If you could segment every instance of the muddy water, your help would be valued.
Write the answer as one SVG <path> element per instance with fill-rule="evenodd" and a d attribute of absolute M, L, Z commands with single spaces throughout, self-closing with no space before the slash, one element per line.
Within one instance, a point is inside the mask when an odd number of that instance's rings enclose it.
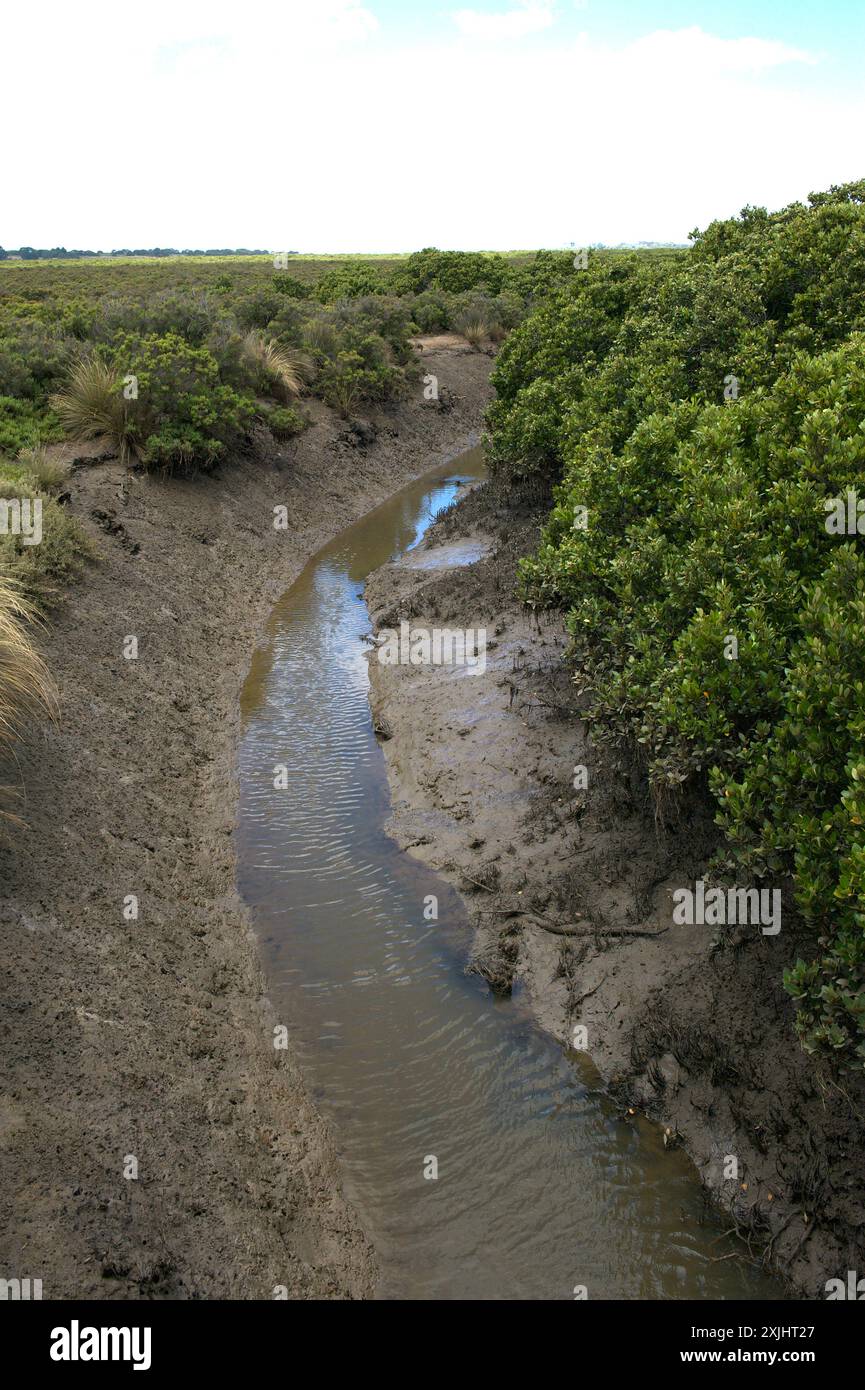
<path fill-rule="evenodd" d="M 361 591 L 366 574 L 417 544 L 435 513 L 455 497 L 459 480 L 483 472 L 477 450 L 403 490 L 319 552 L 277 606 L 242 693 L 245 733 L 241 749 L 240 888 L 252 910 L 278 1017 L 287 1024 L 316 1102 L 333 1123 L 346 1191 L 378 1248 L 381 1298 L 570 1299 L 581 1284 L 592 1298 L 774 1298 L 779 1289 L 735 1258 L 715 1223 L 705 1223 L 699 1180 L 682 1153 L 665 1153 L 656 1130 L 644 1122 L 622 1122 L 555 1044 L 537 1030 L 516 1001 L 495 1001 L 482 983 L 463 974 L 468 938 L 460 901 L 445 883 L 396 849 L 382 829 L 390 805 L 383 756 L 371 726 L 365 638 L 370 626 Z M 439 921 L 424 920 L 424 899 L 438 897 Z M 287 788 L 273 787 L 281 764 L 287 769 Z M 435 1157 L 439 1177 L 424 1177 Z"/>

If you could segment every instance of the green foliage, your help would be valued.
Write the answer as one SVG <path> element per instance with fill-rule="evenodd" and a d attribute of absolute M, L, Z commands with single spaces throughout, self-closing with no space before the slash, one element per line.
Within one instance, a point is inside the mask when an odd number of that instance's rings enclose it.
<path fill-rule="evenodd" d="M 238 324 L 245 330 L 267 327 L 271 320 L 278 314 L 282 307 L 282 297 L 273 288 L 266 290 L 261 290 L 242 299 L 235 307 L 235 314 Z"/>
<path fill-rule="evenodd" d="M 497 254 L 441 251 L 431 247 L 409 255 L 404 266 L 395 273 L 394 282 L 404 289 L 416 292 L 434 289 L 456 294 L 482 286 L 494 294 L 503 288 L 510 269 L 506 258 Z"/>
<path fill-rule="evenodd" d="M 158 467 L 205 467 L 244 441 L 247 409 L 234 398 L 283 399 L 294 390 L 274 353 L 278 349 L 299 366 L 305 392 L 317 393 L 343 411 L 395 399 L 419 373 L 411 336 L 461 327 L 497 343 L 523 319 L 528 301 L 536 303 L 573 273 L 567 254 L 510 255 L 427 251 L 412 257 L 292 257 L 289 270 L 274 271 L 273 256 L 107 256 L 83 260 L 37 258 L 0 263 L 0 450 L 12 455 L 29 443 L 63 437 L 50 398 L 66 393 L 81 361 L 117 362 L 120 379 L 134 370 L 127 361 L 129 343 L 172 338 L 210 355 L 218 372 L 212 383 L 230 393 L 215 396 L 213 410 L 206 411 L 197 384 L 192 403 L 180 401 L 189 366 L 187 358 L 178 377 L 176 406 L 170 405 L 168 385 L 156 387 L 157 400 L 120 405 L 117 421 L 106 407 L 91 412 L 93 425 L 111 415 L 116 446 L 126 456 L 134 443 Z M 271 364 L 249 349 L 254 334 L 270 345 Z M 312 357 L 314 370 L 306 371 L 302 354 Z"/>
<path fill-rule="evenodd" d="M 273 276 L 273 286 L 277 292 L 287 298 L 294 299 L 307 299 L 310 295 L 309 287 L 294 275 L 283 272 Z"/>
<path fill-rule="evenodd" d="M 206 347 L 193 347 L 176 333 L 160 335 L 128 336 L 117 341 L 109 354 L 112 365 L 123 378 L 135 377 L 138 395 L 127 402 L 130 438 L 145 465 L 170 471 L 212 467 L 229 449 L 241 445 L 256 411 L 251 398 L 220 382 L 218 363 Z"/>
<path fill-rule="evenodd" d="M 416 361 L 408 340 L 412 325 L 409 310 L 398 298 L 388 295 L 366 295 L 356 300 L 342 301 L 333 308 L 321 308 L 303 324 L 302 345 L 314 363 L 317 391 L 326 402 L 346 415 L 361 404 L 381 404 L 398 396 L 405 388 L 406 382 L 417 373 Z"/>
<path fill-rule="evenodd" d="M 287 440 L 303 432 L 307 425 L 307 421 L 300 412 L 292 407 L 277 407 L 268 411 L 265 418 L 268 426 L 275 438 L 279 440 Z"/>
<path fill-rule="evenodd" d="M 70 348 L 60 333 L 39 321 L 17 318 L 0 330 L 0 395 L 24 398 L 37 402 L 41 401 L 63 376 L 70 360 Z"/>
<path fill-rule="evenodd" d="M 380 336 L 356 331 L 347 331 L 343 339 L 345 346 L 339 348 L 334 357 L 325 361 L 320 373 L 319 382 L 323 399 L 344 414 L 348 414 L 360 404 L 380 403 L 395 395 L 404 379 L 398 368 L 392 364 L 387 344 Z"/>
<path fill-rule="evenodd" d="M 551 289 L 502 349 L 494 375 L 498 396 L 489 414 L 493 467 L 515 481 L 535 477 L 561 479 L 540 550 L 521 567 L 524 591 L 533 604 L 563 605 L 598 734 L 640 748 L 659 806 L 689 779 L 705 779 L 715 796 L 725 841 L 715 868 L 758 878 L 792 875 L 798 907 L 815 940 L 813 959 L 800 961 L 787 977 L 805 1047 L 848 1066 L 865 1064 L 865 660 L 861 635 L 865 606 L 865 565 L 861 538 L 827 530 L 827 502 L 865 489 L 865 214 L 859 183 L 773 214 L 754 208 L 695 237 L 693 251 L 668 262 L 598 259 Z"/>
<path fill-rule="evenodd" d="M 124 334 L 164 334 L 170 332 L 178 334 L 191 343 L 199 344 L 205 340 L 217 315 L 216 301 L 203 294 L 190 291 L 166 291 L 143 299 L 115 298 L 104 299 L 91 323 L 87 337 L 98 343 L 111 343 Z"/>
<path fill-rule="evenodd" d="M 65 478 L 65 469 L 60 465 L 50 463 L 39 449 L 24 452 L 15 462 L 0 462 L 0 497 L 6 500 L 28 498 L 41 500 L 41 540 L 36 545 L 26 544 L 21 536 L 10 532 L 0 535 L 0 588 L 10 581 L 24 600 L 45 611 L 54 599 L 79 572 L 94 552 L 91 544 L 77 522 L 56 500 L 54 494 Z"/>
<path fill-rule="evenodd" d="M 413 321 L 420 333 L 429 334 L 445 331 L 451 327 L 451 298 L 442 291 L 434 290 L 425 290 L 416 295 L 408 297 Z"/>
<path fill-rule="evenodd" d="M 59 421 L 53 411 L 41 410 L 29 400 L 0 396 L 0 454 L 17 455 L 20 450 L 41 441 L 60 440 L 63 436 Z"/>
<path fill-rule="evenodd" d="M 785 676 L 780 715 L 742 749 L 739 772 L 724 784 L 716 772 L 712 780 L 721 802 L 719 821 L 726 831 L 732 856 L 760 875 L 794 867 L 797 905 L 816 938 L 819 953 L 812 962 L 799 961 L 784 981 L 798 1003 L 797 1028 L 807 1050 L 865 1064 L 865 697 L 865 650 L 861 637 L 865 611 L 865 557 L 854 545 L 837 548 L 819 580 L 808 586 Z"/>
<path fill-rule="evenodd" d="M 387 289 L 387 283 L 383 276 L 373 266 L 360 264 L 354 267 L 335 269 L 323 275 L 314 289 L 314 297 L 323 304 L 331 304 L 343 299 L 353 299 L 363 296 L 385 293 Z"/>

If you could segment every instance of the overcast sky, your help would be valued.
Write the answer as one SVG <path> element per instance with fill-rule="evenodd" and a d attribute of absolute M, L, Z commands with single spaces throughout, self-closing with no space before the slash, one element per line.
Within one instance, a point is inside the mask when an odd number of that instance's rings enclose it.
<path fill-rule="evenodd" d="M 774 207 L 865 173 L 865 4 L 860 0 L 728 0 L 725 4 L 678 0 L 561 0 L 557 4 L 487 0 L 471 5 L 354 0 L 149 0 L 138 6 L 111 0 L 7 8 L 0 29 L 0 114 L 3 132 L 0 244 L 77 248 L 242 246 L 309 251 L 389 251 L 425 246 L 503 249 L 642 240 L 685 241 L 691 229 L 752 202 Z"/>

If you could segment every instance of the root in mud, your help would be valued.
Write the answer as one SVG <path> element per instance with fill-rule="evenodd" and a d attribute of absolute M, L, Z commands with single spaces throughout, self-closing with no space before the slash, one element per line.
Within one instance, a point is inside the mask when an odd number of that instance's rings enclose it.
<path fill-rule="evenodd" d="M 645 1072 L 650 1060 L 668 1055 L 673 1056 L 688 1076 L 706 1076 L 713 1086 L 746 1087 L 755 1083 L 745 1058 L 734 1060 L 727 1045 L 702 1025 L 679 1020 L 668 1006 L 662 1006 L 638 1022 L 632 1030 L 630 1054 L 631 1063 L 636 1073 Z"/>
<path fill-rule="evenodd" d="M 516 972 L 520 946 L 520 929 L 511 921 L 498 929 L 494 927 L 482 932 L 466 968 L 466 975 L 477 975 L 485 980 L 494 994 L 500 997 L 508 997 L 511 993 Z"/>

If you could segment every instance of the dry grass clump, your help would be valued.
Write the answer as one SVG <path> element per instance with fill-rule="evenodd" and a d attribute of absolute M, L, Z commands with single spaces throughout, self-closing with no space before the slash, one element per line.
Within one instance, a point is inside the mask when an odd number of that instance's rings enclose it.
<path fill-rule="evenodd" d="M 242 348 L 243 357 L 248 364 L 261 371 L 278 383 L 286 397 L 298 397 L 312 374 L 312 363 L 306 355 L 298 350 L 282 346 L 258 330 L 253 330 L 244 337 Z"/>
<path fill-rule="evenodd" d="M 65 431 L 71 438 L 83 441 L 105 436 L 109 437 L 116 448 L 123 462 L 127 462 L 131 451 L 130 424 L 127 403 L 123 396 L 121 376 L 95 356 L 82 359 L 72 367 L 66 387 L 50 397 L 50 404 L 59 416 Z"/>
<path fill-rule="evenodd" d="M 471 346 L 478 347 L 490 337 L 489 325 L 481 319 L 475 319 L 464 323 L 460 330 L 462 335 Z"/>
<path fill-rule="evenodd" d="M 68 460 L 52 458 L 45 444 L 36 444 L 21 450 L 15 462 L 33 482 L 38 491 L 53 492 L 57 491 L 69 476 L 70 468 Z"/>
<path fill-rule="evenodd" d="M 8 752 L 16 736 L 30 719 L 45 716 L 55 719 L 57 711 L 56 693 L 48 669 L 30 639 L 26 625 L 36 619 L 34 610 L 21 593 L 18 585 L 7 577 L 0 577 L 0 755 Z M 2 787 L 0 791 L 0 819 L 15 819 L 5 807 L 12 795 L 10 788 Z"/>

